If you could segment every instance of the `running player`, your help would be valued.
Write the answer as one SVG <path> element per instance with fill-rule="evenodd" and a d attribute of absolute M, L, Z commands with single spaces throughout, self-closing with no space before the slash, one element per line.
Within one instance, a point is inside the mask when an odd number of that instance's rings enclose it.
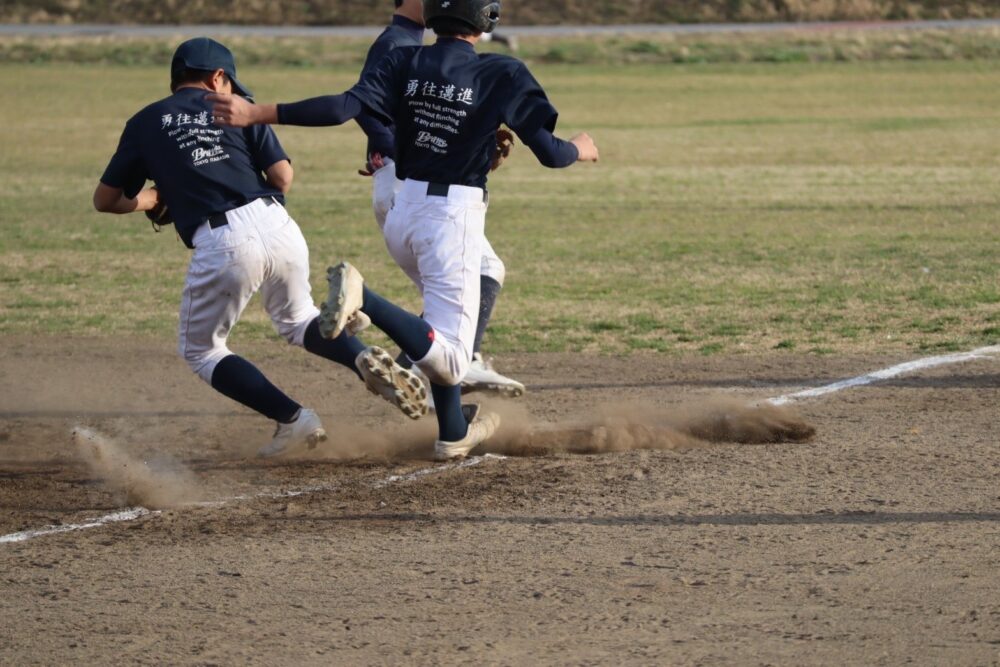
<path fill-rule="evenodd" d="M 356 268 L 344 262 L 329 271 L 330 293 L 322 311 L 323 335 L 334 338 L 366 317 L 389 335 L 430 380 L 440 430 L 433 455 L 439 460 L 462 457 L 495 433 L 500 418 L 473 405 L 462 406 L 460 384 L 469 367 L 479 305 L 480 270 L 488 196 L 485 187 L 500 124 L 510 126 L 545 166 L 556 168 L 598 159 L 597 147 L 586 133 L 564 142 L 553 135 L 558 115 L 541 87 L 521 62 L 505 55 L 478 55 L 474 48 L 482 33 L 493 31 L 500 18 L 500 2 L 485 0 L 425 0 L 424 21 L 439 36 L 434 46 L 396 48 L 376 66 L 375 70 L 345 94 L 316 98 L 293 104 L 253 106 L 238 96 L 212 95 L 217 123 L 236 127 L 280 123 L 308 126 L 336 126 L 358 116 L 365 107 L 396 127 L 397 173 L 404 182 L 388 215 L 384 233 L 391 254 L 403 270 L 423 287 L 424 313 L 422 319 L 394 305 L 369 288 Z M 387 353 L 371 349 L 366 356 L 380 358 Z"/>
<path fill-rule="evenodd" d="M 506 268 L 488 240 L 484 239 L 480 287 L 480 306 L 473 346 L 473 359 L 462 383 L 463 391 L 493 391 L 512 398 L 524 395 L 525 385 L 496 371 L 482 353 L 482 342 L 500 292 L 505 280 Z M 395 165 L 395 124 L 386 123 L 370 110 L 366 109 L 355 119 L 368 137 L 365 169 L 358 171 L 363 175 L 373 177 L 373 210 L 380 230 L 384 230 L 386 216 L 402 183 L 397 177 Z M 383 31 L 369 49 L 361 75 L 362 79 L 373 71 L 383 58 L 396 48 L 422 45 L 424 38 L 423 0 L 395 0 L 396 9 L 390 25 Z M 404 366 L 409 365 L 404 354 L 397 361 Z M 482 33 L 484 39 L 492 33 Z"/>
<path fill-rule="evenodd" d="M 293 180 L 292 164 L 269 126 L 242 130 L 215 127 L 206 95 L 214 92 L 249 97 L 249 91 L 238 81 L 233 56 L 224 45 L 203 37 L 180 44 L 171 64 L 171 95 L 144 108 L 127 122 L 118 147 L 94 193 L 94 206 L 101 212 L 121 214 L 139 211 L 156 211 L 158 220 L 164 220 L 164 206 L 184 244 L 193 250 L 180 308 L 179 351 L 193 372 L 219 392 L 277 422 L 277 430 L 271 442 L 260 449 L 259 456 L 277 456 L 327 439 L 319 417 L 274 386 L 252 363 L 228 350 L 227 337 L 253 295 L 259 290 L 276 330 L 290 343 L 345 366 L 362 376 L 370 388 L 395 404 L 414 419 L 427 412 L 426 401 L 418 395 L 424 389 L 415 375 L 396 367 L 391 377 L 354 366 L 366 347 L 346 331 L 331 341 L 320 335 L 319 312 L 310 295 L 308 248 L 299 228 L 282 205 Z M 148 178 L 154 180 L 157 187 L 143 189 Z"/>

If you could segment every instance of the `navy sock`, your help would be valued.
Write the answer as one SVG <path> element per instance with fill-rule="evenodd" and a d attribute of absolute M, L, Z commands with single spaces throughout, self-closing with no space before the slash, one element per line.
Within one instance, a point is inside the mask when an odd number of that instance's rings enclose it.
<path fill-rule="evenodd" d="M 458 442 L 467 435 L 469 425 L 461 409 L 461 386 L 444 386 L 431 383 L 431 389 L 434 400 L 439 428 L 439 439 L 448 442 Z"/>
<path fill-rule="evenodd" d="M 213 372 L 211 386 L 220 393 L 279 423 L 290 423 L 296 419 L 301 406 L 276 387 L 251 363 L 236 355 L 229 355 L 219 362 Z"/>
<path fill-rule="evenodd" d="M 482 341 L 493 312 L 495 304 L 502 286 L 499 282 L 492 278 L 487 276 L 481 276 L 480 293 L 480 307 L 477 328 L 474 340 L 473 350 L 474 354 L 481 352 Z"/>
<path fill-rule="evenodd" d="M 332 361 L 348 368 L 360 377 L 361 376 L 355 365 L 356 358 L 367 347 L 355 337 L 348 335 L 346 331 L 332 341 L 321 336 L 319 330 L 319 317 L 308 325 L 303 341 L 304 347 L 308 352 Z"/>
<path fill-rule="evenodd" d="M 365 286 L 364 291 L 364 300 L 361 310 L 370 317 L 373 323 L 384 332 L 412 359 L 419 360 L 425 358 L 433 342 L 433 330 L 425 320 L 391 303 Z"/>
<path fill-rule="evenodd" d="M 401 351 L 398 355 L 396 359 L 396 363 L 400 366 L 405 369 L 412 369 L 414 364 L 406 354 L 406 353 Z"/>
<path fill-rule="evenodd" d="M 414 365 L 413 361 L 409 358 L 405 352 L 401 351 L 397 356 L 396 363 L 405 369 L 412 369 Z M 421 318 L 423 318 L 423 313 L 421 313 Z"/>

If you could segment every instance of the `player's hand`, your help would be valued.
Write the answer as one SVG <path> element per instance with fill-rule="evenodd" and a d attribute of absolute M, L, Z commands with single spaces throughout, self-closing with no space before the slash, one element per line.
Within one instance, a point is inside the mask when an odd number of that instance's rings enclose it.
<path fill-rule="evenodd" d="M 599 158 L 599 153 L 598 149 L 590 135 L 584 132 L 574 136 L 570 141 L 578 148 L 579 154 L 578 161 L 587 162 L 597 162 Z"/>
<path fill-rule="evenodd" d="M 261 123 L 258 112 L 263 108 L 252 104 L 240 95 L 212 93 L 206 96 L 206 100 L 213 104 L 212 112 L 214 121 L 216 125 L 242 128 Z"/>
<path fill-rule="evenodd" d="M 155 185 L 143 190 L 137 195 L 136 200 L 137 204 L 136 211 L 146 212 L 153 211 L 158 218 L 166 209 L 166 204 L 158 188 Z"/>
<path fill-rule="evenodd" d="M 358 170 L 359 175 L 367 177 L 371 177 L 376 172 L 385 166 L 384 159 L 381 154 L 376 152 L 371 155 L 368 162 L 363 169 Z"/>

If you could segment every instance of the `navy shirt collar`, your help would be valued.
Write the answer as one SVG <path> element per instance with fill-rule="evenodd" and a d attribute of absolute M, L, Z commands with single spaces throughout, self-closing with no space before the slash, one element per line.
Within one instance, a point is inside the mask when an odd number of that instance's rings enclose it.
<path fill-rule="evenodd" d="M 473 44 L 463 39 L 452 37 L 439 37 L 436 44 L 441 46 L 459 50 L 464 50 L 470 53 L 475 53 L 475 48 Z"/>
<path fill-rule="evenodd" d="M 418 23 L 401 15 L 395 14 L 397 15 L 393 15 L 391 24 L 422 35 L 425 29 L 424 25 Z"/>

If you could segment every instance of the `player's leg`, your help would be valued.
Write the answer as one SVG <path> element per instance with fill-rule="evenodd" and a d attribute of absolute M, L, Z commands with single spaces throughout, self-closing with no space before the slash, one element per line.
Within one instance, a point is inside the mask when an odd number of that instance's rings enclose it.
<path fill-rule="evenodd" d="M 461 441 L 468 435 L 470 426 L 461 405 L 460 381 L 447 369 L 448 361 L 441 363 L 442 353 L 431 354 L 442 345 L 437 340 L 437 333 L 424 319 L 407 311 L 386 299 L 364 284 L 362 275 L 351 264 L 343 263 L 329 270 L 330 295 L 323 309 L 321 331 L 339 331 L 339 326 L 331 324 L 343 312 L 363 312 L 398 345 L 409 358 L 417 360 L 417 366 L 434 356 L 443 370 L 441 375 L 435 374 L 430 386 L 434 401 L 445 407 L 437 407 L 437 417 L 439 428 L 439 441 Z M 360 369 L 368 366 L 368 355 L 363 355 L 359 360 Z M 372 351 L 383 352 L 373 347 Z"/>
<path fill-rule="evenodd" d="M 484 237 L 483 242 L 483 253 L 481 267 L 480 305 L 476 331 L 472 353 L 481 355 L 482 340 L 491 319 L 496 302 L 505 282 L 506 272 L 505 264 L 496 253 L 488 239 Z"/>
<path fill-rule="evenodd" d="M 400 215 L 391 215 L 386 228 L 387 243 L 391 254 L 402 267 L 416 261 L 423 298 L 423 318 L 432 328 L 436 339 L 424 357 L 409 356 L 429 380 L 441 430 L 435 456 L 442 458 L 465 454 L 480 441 L 491 435 L 499 420 L 493 415 L 482 415 L 477 423 L 475 411 L 462 411 L 460 382 L 466 374 L 470 363 L 479 303 L 479 286 L 486 207 L 480 189 L 451 186 L 447 197 L 427 195 L 428 185 L 408 180 L 399 196 Z"/>
<path fill-rule="evenodd" d="M 311 353 L 347 367 L 365 382 L 370 391 L 392 403 L 410 418 L 417 419 L 427 413 L 426 392 L 419 380 L 409 372 L 390 363 L 383 363 L 374 368 L 360 367 L 362 356 L 368 349 L 360 340 L 346 330 L 332 340 L 324 338 L 320 333 L 319 309 L 315 306 L 311 293 L 308 247 L 299 227 L 279 204 L 268 210 L 269 219 L 260 222 L 262 236 L 271 261 L 261 288 L 264 305 L 276 329 L 290 344 L 303 347 Z"/>
<path fill-rule="evenodd" d="M 496 415 L 481 413 L 477 405 L 461 405 L 461 378 L 468 366 L 466 350 L 471 348 L 471 335 L 468 345 L 457 345 L 453 336 L 442 335 L 424 319 L 406 311 L 385 299 L 368 287 L 358 288 L 362 295 L 360 309 L 402 349 L 429 378 L 439 428 L 438 439 L 435 445 L 435 458 L 442 460 L 463 456 L 494 433 L 500 421 Z M 343 280 L 354 280 L 361 285 L 362 279 L 353 267 L 342 265 L 337 269 L 353 271 L 356 277 L 350 278 L 336 272 L 330 284 L 334 285 Z"/>
<path fill-rule="evenodd" d="M 478 288 L 482 233 L 485 211 L 480 189 L 478 202 L 450 204 L 445 198 L 427 196 L 427 185 L 408 181 L 387 219 L 385 234 L 390 253 L 405 271 L 416 264 L 424 291 L 424 319 L 411 314 L 389 302 L 367 287 L 353 267 L 343 266 L 331 273 L 330 298 L 324 308 L 324 318 L 341 326 L 350 313 L 359 309 L 392 338 L 429 378 L 437 409 L 439 433 L 434 455 L 441 458 L 463 455 L 494 433 L 499 421 L 495 415 L 482 415 L 472 406 L 461 407 L 460 382 L 469 366 L 478 302 Z"/>
<path fill-rule="evenodd" d="M 525 388 L 522 383 L 498 373 L 484 357 L 481 350 L 483 337 L 490 321 L 496 302 L 505 280 L 505 265 L 497 255 L 489 241 L 484 237 L 480 284 L 480 303 L 473 349 L 473 358 L 468 372 L 462 384 L 463 391 L 493 391 L 508 397 L 518 397 L 524 394 Z"/>
<path fill-rule="evenodd" d="M 182 298 L 179 326 L 179 352 L 194 372 L 217 391 L 278 423 L 275 441 L 280 440 L 288 447 L 316 443 L 326 438 L 316 413 L 301 406 L 270 382 L 263 373 L 247 360 L 231 352 L 227 346 L 228 336 L 252 296 L 263 281 L 266 258 L 262 247 L 251 239 L 244 229 L 228 225 L 211 230 L 206 224 L 195 236 L 196 249 L 192 255 Z"/>

